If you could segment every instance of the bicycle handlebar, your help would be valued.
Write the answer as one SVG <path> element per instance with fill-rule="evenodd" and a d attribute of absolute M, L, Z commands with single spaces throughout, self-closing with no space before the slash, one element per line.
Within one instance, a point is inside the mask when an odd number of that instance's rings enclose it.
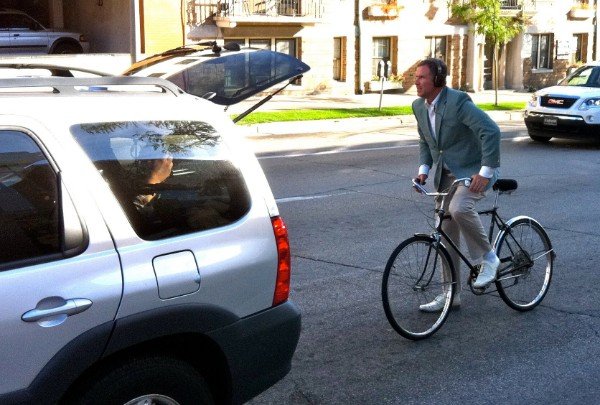
<path fill-rule="evenodd" d="M 472 179 L 468 177 L 464 178 L 456 179 L 451 185 L 447 192 L 428 192 L 421 184 L 416 181 L 416 179 L 412 179 L 413 186 L 418 192 L 428 196 L 432 196 L 434 197 L 441 196 L 443 197 L 449 195 L 450 191 L 457 187 L 459 183 L 464 182 L 465 187 L 469 187 Z"/>

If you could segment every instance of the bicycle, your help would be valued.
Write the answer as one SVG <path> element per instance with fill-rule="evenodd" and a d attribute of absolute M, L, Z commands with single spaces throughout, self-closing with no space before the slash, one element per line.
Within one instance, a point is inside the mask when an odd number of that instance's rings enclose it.
<path fill-rule="evenodd" d="M 456 270 L 447 249 L 452 248 L 469 269 L 470 273 L 467 283 L 471 291 L 476 295 L 490 294 L 497 291 L 506 304 L 517 311 L 529 311 L 536 307 L 546 295 L 552 276 L 555 254 L 547 233 L 539 222 L 529 216 L 516 216 L 505 222 L 498 214 L 498 197 L 502 194 L 510 194 L 518 188 L 518 182 L 510 179 L 500 179 L 494 184 L 495 200 L 492 209 L 478 211 L 478 215 L 491 215 L 488 238 L 501 262 L 497 272 L 494 290 L 476 289 L 472 284 L 479 272 L 481 265 L 474 265 L 449 238 L 442 228 L 443 222 L 451 218 L 445 212 L 445 198 L 462 182 L 468 187 L 472 179 L 462 178 L 454 181 L 448 192 L 429 192 L 420 184 L 413 179 L 413 186 L 423 195 L 442 198 L 441 206 L 435 210 L 436 224 L 432 234 L 418 233 L 402 242 L 392 253 L 386 265 L 382 283 L 382 299 L 386 317 L 393 328 L 403 337 L 413 340 L 419 340 L 431 336 L 444 324 L 452 307 L 456 286 Z M 441 293 L 445 294 L 445 305 L 439 314 L 419 310 L 420 305 L 430 302 Z M 442 271 L 446 271 L 445 283 L 442 278 Z M 492 244 L 492 238 L 497 227 L 497 234 Z"/>

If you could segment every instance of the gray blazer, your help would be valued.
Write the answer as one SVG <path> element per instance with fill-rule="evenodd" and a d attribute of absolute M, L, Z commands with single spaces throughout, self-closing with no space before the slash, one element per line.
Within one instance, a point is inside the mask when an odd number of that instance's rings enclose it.
<path fill-rule="evenodd" d="M 456 178 L 470 177 L 478 173 L 482 166 L 500 168 L 500 130 L 494 121 L 484 112 L 474 105 L 470 97 L 464 92 L 444 87 L 436 105 L 435 140 L 431 134 L 428 114 L 424 98 L 419 98 L 413 102 L 412 108 L 418 124 L 418 131 L 420 138 L 420 164 L 425 164 L 432 168 L 435 162 L 435 171 L 434 184 L 437 190 L 440 183 L 442 168 L 444 163 Z M 494 175 L 487 187 L 489 189 L 497 179 L 498 169 Z"/>

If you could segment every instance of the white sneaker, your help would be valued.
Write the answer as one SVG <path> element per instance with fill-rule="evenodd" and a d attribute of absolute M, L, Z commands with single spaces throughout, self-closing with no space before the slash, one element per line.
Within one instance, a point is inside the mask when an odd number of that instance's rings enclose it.
<path fill-rule="evenodd" d="M 485 288 L 489 285 L 496 280 L 496 276 L 497 270 L 500 264 L 500 261 L 496 255 L 494 260 L 490 261 L 486 260 L 482 261 L 481 270 L 477 278 L 473 283 L 473 287 L 478 289 Z"/>
<path fill-rule="evenodd" d="M 442 310 L 445 304 L 445 300 L 446 294 L 442 293 L 435 297 L 433 301 L 429 303 L 420 305 L 419 309 L 424 312 L 438 312 Z M 456 308 L 460 307 L 461 302 L 460 301 L 460 296 L 457 292 L 454 297 L 452 304 L 452 308 Z"/>

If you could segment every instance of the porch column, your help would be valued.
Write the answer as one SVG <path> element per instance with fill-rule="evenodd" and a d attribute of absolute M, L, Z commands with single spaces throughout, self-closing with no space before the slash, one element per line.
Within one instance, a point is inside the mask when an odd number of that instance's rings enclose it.
<path fill-rule="evenodd" d="M 523 50 L 523 32 L 511 40 L 507 47 L 506 78 L 506 84 L 509 89 L 520 90 L 524 89 L 523 80 L 523 58 L 522 54 Z"/>
<path fill-rule="evenodd" d="M 468 31 L 467 52 L 466 70 L 465 79 L 465 86 L 468 91 L 472 92 L 476 91 L 479 85 L 478 74 L 478 69 L 475 69 L 479 59 L 478 56 L 479 55 L 478 50 L 477 37 L 474 25 L 469 25 Z"/>

